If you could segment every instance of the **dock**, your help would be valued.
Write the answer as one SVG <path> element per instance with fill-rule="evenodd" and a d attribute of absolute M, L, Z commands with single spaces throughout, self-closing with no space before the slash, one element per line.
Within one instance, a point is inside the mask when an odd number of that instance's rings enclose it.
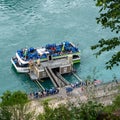
<path fill-rule="evenodd" d="M 55 87 L 59 87 L 60 85 L 60 83 L 57 79 L 55 75 L 49 67 L 45 67 L 45 72 L 46 70 L 47 74 L 51 80 L 53 84 Z"/>
<path fill-rule="evenodd" d="M 56 88 L 59 87 L 63 87 L 70 84 L 69 82 L 62 77 L 62 74 L 71 73 L 73 69 L 72 56 L 67 56 L 69 57 L 66 57 L 58 59 L 53 60 L 50 56 L 49 59 L 50 57 L 50 60 L 42 62 L 38 61 L 40 62 L 33 62 L 33 63 L 30 67 L 30 71 L 29 75 L 32 80 L 38 81 L 45 78 L 49 77 L 51 80 L 53 84 Z M 40 82 L 35 82 L 40 86 L 41 88 L 41 84 L 38 83 Z"/>

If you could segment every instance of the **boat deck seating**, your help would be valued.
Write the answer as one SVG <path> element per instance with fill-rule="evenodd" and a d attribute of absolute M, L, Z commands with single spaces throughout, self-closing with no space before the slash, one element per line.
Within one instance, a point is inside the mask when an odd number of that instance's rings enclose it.
<path fill-rule="evenodd" d="M 60 56 L 64 54 L 69 54 L 79 52 L 78 48 L 74 46 L 69 42 L 65 41 L 67 42 L 62 42 L 61 44 L 57 45 L 55 43 L 53 44 L 48 44 L 45 46 L 45 50 L 49 52 L 49 54 L 53 56 L 53 57 Z M 47 57 L 47 53 L 43 53 L 41 56 L 38 52 L 37 49 L 36 49 L 32 47 L 28 48 L 30 49 L 25 49 L 27 48 L 23 49 L 17 50 L 17 52 L 20 58 L 25 61 L 29 61 L 29 60 L 33 59 L 33 60 L 41 58 L 39 59 L 46 59 Z"/>

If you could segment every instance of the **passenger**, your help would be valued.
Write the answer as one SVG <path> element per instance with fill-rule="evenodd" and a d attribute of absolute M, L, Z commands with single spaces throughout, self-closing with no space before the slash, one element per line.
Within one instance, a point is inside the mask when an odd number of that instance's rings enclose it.
<path fill-rule="evenodd" d="M 43 91 L 43 95 L 46 96 L 46 91 Z"/>
<path fill-rule="evenodd" d="M 23 54 L 25 58 L 26 61 L 27 52 L 27 49 L 25 49 L 23 50 Z"/>
<path fill-rule="evenodd" d="M 34 99 L 34 93 L 31 93 L 31 99 Z"/>
<path fill-rule="evenodd" d="M 38 98 L 38 92 L 36 92 L 36 98 Z"/>
<path fill-rule="evenodd" d="M 79 82 L 77 82 L 75 83 L 76 87 L 79 87 Z"/>
<path fill-rule="evenodd" d="M 53 94 L 55 94 L 56 90 L 55 88 L 52 88 Z"/>
<path fill-rule="evenodd" d="M 71 54 L 72 54 L 72 51 L 68 52 Z"/>
<path fill-rule="evenodd" d="M 75 85 L 73 84 L 70 85 L 72 86 L 70 87 L 75 88 Z"/>
<path fill-rule="evenodd" d="M 59 93 L 59 89 L 57 87 L 55 93 L 55 94 Z"/>
<path fill-rule="evenodd" d="M 82 87 L 81 86 L 81 90 L 84 91 L 84 88 Z"/>
<path fill-rule="evenodd" d="M 41 98 L 42 96 L 42 94 L 39 90 L 38 95 L 38 97 Z"/>
<path fill-rule="evenodd" d="M 116 83 L 117 85 L 118 83 L 117 79 L 116 81 L 115 79 Z"/>
<path fill-rule="evenodd" d="M 54 51 L 57 49 L 55 47 L 51 47 L 51 50 Z"/>
<path fill-rule="evenodd" d="M 49 94 L 49 90 L 47 89 L 45 89 L 47 97 Z"/>
<path fill-rule="evenodd" d="M 81 84 L 82 86 L 86 85 L 83 81 Z"/>
<path fill-rule="evenodd" d="M 41 91 L 42 97 L 44 96 L 43 91 Z"/>
<path fill-rule="evenodd" d="M 36 92 L 33 92 L 33 97 L 36 98 Z"/>
<path fill-rule="evenodd" d="M 51 89 L 50 88 L 49 92 L 52 96 L 53 93 L 53 90 Z"/>
<path fill-rule="evenodd" d="M 60 55 L 63 55 L 63 52 L 61 50 Z"/>

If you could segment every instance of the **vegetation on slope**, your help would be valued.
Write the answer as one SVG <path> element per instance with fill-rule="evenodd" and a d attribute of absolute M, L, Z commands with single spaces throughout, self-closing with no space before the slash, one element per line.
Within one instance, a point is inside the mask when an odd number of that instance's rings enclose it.
<path fill-rule="evenodd" d="M 120 33 L 119 35 L 120 29 L 120 0 L 96 0 L 96 6 L 100 7 L 100 12 L 99 10 L 100 15 L 97 19 L 97 23 L 101 24 L 103 27 L 104 28 L 110 28 L 112 32 L 116 32 L 116 36 L 115 36 L 112 38 L 106 39 L 102 38 L 98 43 L 98 44 L 92 46 L 91 49 L 93 50 L 99 48 L 98 52 L 94 54 L 97 56 L 101 55 L 103 52 L 112 50 L 119 47 L 120 45 Z M 114 53 L 111 58 L 107 63 L 106 61 L 106 68 L 108 69 L 112 69 L 113 66 L 116 65 L 118 66 L 120 61 L 120 52 L 118 49 L 117 52 Z"/>
<path fill-rule="evenodd" d="M 87 103 L 83 103 L 79 102 L 76 107 L 76 105 L 72 103 L 64 104 L 62 104 L 55 108 L 50 107 L 47 101 L 46 100 L 43 104 L 44 108 L 44 112 L 43 113 L 39 113 L 36 118 L 35 112 L 29 110 L 29 108 L 31 107 L 27 106 L 29 101 L 26 94 L 22 92 L 19 91 L 11 93 L 9 90 L 2 95 L 2 100 L 0 104 L 0 120 L 34 120 L 32 119 L 39 120 L 78 120 L 120 120 L 120 116 L 119 112 L 120 108 L 120 95 L 116 97 L 116 98 L 113 102 L 113 104 L 107 106 L 103 106 L 103 105 L 94 101 L 88 101 Z"/>

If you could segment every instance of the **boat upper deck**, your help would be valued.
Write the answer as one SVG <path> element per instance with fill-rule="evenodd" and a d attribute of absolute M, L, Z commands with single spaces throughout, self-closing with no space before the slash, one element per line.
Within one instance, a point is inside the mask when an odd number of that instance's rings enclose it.
<path fill-rule="evenodd" d="M 34 48 L 32 47 L 28 49 L 21 49 L 16 52 L 16 56 L 22 64 L 26 64 L 31 60 L 35 60 L 40 59 L 44 61 L 45 60 L 47 60 L 47 56 L 50 55 L 55 58 L 60 57 L 66 56 L 70 54 L 78 54 L 80 52 L 76 46 L 70 42 L 65 41 L 67 42 L 62 42 L 62 43 L 57 45 L 55 44 L 48 44 L 44 47 L 38 48 Z"/>

